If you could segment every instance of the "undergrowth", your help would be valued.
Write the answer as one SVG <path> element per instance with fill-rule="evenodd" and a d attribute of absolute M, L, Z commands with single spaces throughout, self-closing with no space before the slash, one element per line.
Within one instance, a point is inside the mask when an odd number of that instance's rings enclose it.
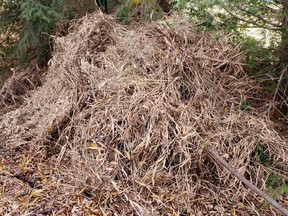
<path fill-rule="evenodd" d="M 273 197 L 275 200 L 279 201 L 283 195 L 287 194 L 288 192 L 288 181 L 284 177 L 279 174 L 271 172 L 268 172 L 266 183 L 266 185 L 269 195 Z M 266 148 L 260 144 L 258 144 L 255 149 L 255 158 L 256 162 L 257 162 L 268 168 L 274 169 L 273 164 L 275 163 L 272 158 L 271 158 L 267 152 Z"/>

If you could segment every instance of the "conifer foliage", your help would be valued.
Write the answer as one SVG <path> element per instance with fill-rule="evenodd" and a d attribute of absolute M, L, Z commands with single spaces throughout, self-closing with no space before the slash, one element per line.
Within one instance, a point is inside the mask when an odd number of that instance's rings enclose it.
<path fill-rule="evenodd" d="M 24 61 L 28 61 L 32 59 L 37 58 L 38 61 L 43 62 L 45 56 L 47 59 L 47 48 L 49 44 L 49 35 L 54 29 L 57 19 L 63 18 L 64 6 L 57 0 L 0 0 L 1 9 L 0 14 L 0 29 L 1 39 L 0 50 L 1 56 L 5 59 L 9 58 L 12 54 L 16 54 L 18 60 Z"/>

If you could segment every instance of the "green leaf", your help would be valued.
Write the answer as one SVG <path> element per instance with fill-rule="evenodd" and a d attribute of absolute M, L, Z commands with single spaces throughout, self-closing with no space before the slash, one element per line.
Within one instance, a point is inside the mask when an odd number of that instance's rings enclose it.
<path fill-rule="evenodd" d="M 240 107 L 241 110 L 246 110 L 250 108 L 250 106 L 248 102 L 249 101 L 243 101 Z"/>

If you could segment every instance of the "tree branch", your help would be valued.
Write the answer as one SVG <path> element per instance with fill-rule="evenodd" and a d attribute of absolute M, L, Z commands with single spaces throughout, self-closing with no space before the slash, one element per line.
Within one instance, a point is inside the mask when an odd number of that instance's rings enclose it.
<path fill-rule="evenodd" d="M 224 10 L 230 15 L 233 17 L 235 17 L 237 19 L 246 23 L 254 25 L 255 27 L 268 29 L 271 30 L 275 30 L 279 31 L 281 29 L 278 27 L 273 27 L 262 25 L 260 25 L 254 21 L 246 20 L 234 14 L 230 11 L 229 10 L 227 7 L 223 6 Z"/>
<path fill-rule="evenodd" d="M 278 27 L 278 28 L 282 26 L 279 24 L 273 23 L 268 20 L 264 19 L 262 16 L 258 15 L 246 10 L 241 7 L 237 5 L 236 4 L 236 8 L 242 11 L 248 15 L 256 17 L 257 19 L 271 26 Z"/>
<path fill-rule="evenodd" d="M 207 146 L 206 151 L 214 158 L 223 166 L 232 174 L 248 187 L 253 191 L 260 196 L 277 209 L 281 212 L 286 216 L 288 216 L 288 210 L 281 205 L 275 200 L 271 197 L 262 191 L 254 185 L 244 177 L 238 172 L 230 165 L 219 155 L 217 151 Z"/>
<path fill-rule="evenodd" d="M 281 83 L 285 73 L 286 73 L 288 68 L 288 64 L 287 64 L 284 69 L 283 69 L 279 78 L 278 81 L 274 94 L 273 99 L 274 103 L 276 101 L 276 97 L 278 93 L 279 89 L 281 85 Z"/>

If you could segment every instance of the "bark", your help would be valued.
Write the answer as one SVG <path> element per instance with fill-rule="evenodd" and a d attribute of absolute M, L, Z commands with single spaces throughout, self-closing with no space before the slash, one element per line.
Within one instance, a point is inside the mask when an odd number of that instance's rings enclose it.
<path fill-rule="evenodd" d="M 260 196 L 264 199 L 270 204 L 285 215 L 286 216 L 288 216 L 288 210 L 280 204 L 270 196 L 262 191 L 257 187 L 249 181 L 242 175 L 238 172 L 229 164 L 222 158 L 216 150 L 210 147 L 208 147 L 207 146 L 206 151 L 219 162 L 232 174 L 248 187 L 254 192 Z"/>
<path fill-rule="evenodd" d="M 279 68 L 276 73 L 276 76 L 279 78 L 277 88 L 275 92 L 274 99 L 276 94 L 276 98 L 280 103 L 277 108 L 282 115 L 282 117 L 287 115 L 288 113 L 288 77 L 286 71 L 287 73 L 288 57 L 288 0 L 283 0 L 282 2 L 283 16 L 282 22 L 281 37 L 281 43 L 279 51 L 280 61 Z M 280 72 L 283 71 L 282 73 Z"/>
<path fill-rule="evenodd" d="M 285 65 L 288 64 L 288 0 L 284 0 L 283 3 L 283 13 L 281 38 L 280 55 L 280 57 L 281 65 Z"/>
<path fill-rule="evenodd" d="M 170 0 L 158 0 L 158 3 L 159 5 L 165 13 L 169 13 L 171 9 L 171 5 L 169 1 Z"/>

